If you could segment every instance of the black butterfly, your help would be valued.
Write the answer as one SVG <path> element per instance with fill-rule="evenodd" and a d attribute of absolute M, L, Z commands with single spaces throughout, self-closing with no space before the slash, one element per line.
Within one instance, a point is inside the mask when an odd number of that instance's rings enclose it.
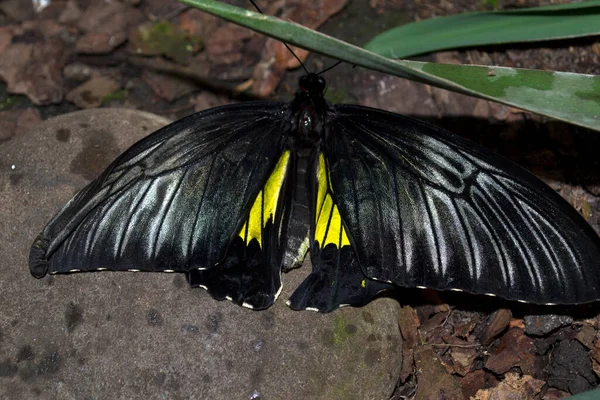
<path fill-rule="evenodd" d="M 426 123 L 381 110 L 351 105 L 331 105 L 322 97 L 326 82 L 314 73 L 300 79 L 300 89 L 291 103 L 253 102 L 214 108 L 177 121 L 136 143 L 111 164 L 104 173 L 82 190 L 53 218 L 33 243 L 30 256 L 30 272 L 37 278 L 56 273 L 107 270 L 185 272 L 191 285 L 206 288 L 214 298 L 228 300 L 257 310 L 271 306 L 281 291 L 281 272 L 299 266 L 309 248 L 314 270 L 290 297 L 290 307 L 328 312 L 342 305 L 365 305 L 380 291 L 396 287 L 424 287 L 500 296 L 507 299 L 537 303 L 583 303 L 600 299 L 600 238 L 578 213 L 554 191 L 522 168 L 468 141 Z"/>

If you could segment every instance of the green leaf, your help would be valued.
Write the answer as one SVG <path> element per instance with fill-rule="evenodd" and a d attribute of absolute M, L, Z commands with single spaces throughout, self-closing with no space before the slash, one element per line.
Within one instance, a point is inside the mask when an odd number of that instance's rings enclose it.
<path fill-rule="evenodd" d="M 498 67 L 490 67 L 436 64 L 401 60 L 392 60 L 304 27 L 300 25 L 235 7 L 212 0 L 179 0 L 184 3 L 293 45 L 356 65 L 470 95 L 517 107 L 592 129 L 600 130 L 600 76 Z"/>
<path fill-rule="evenodd" d="M 0 111 L 11 109 L 16 106 L 25 101 L 24 96 L 20 95 L 9 95 L 7 94 L 5 98 L 0 97 Z"/>
<path fill-rule="evenodd" d="M 131 31 L 129 39 L 130 48 L 135 54 L 142 55 L 164 55 L 181 64 L 187 64 L 192 54 L 200 50 L 203 46 L 202 42 L 200 38 L 188 35 L 177 26 L 167 21 L 153 21 L 138 26 Z"/>
<path fill-rule="evenodd" d="M 579 3 L 504 11 L 467 13 L 425 20 L 400 26 L 380 34 L 365 45 L 366 49 L 387 57 L 400 58 L 446 49 L 508 43 L 552 40 L 600 34 L 600 0 Z"/>
<path fill-rule="evenodd" d="M 596 389 L 596 390 L 589 391 L 582 393 L 580 393 L 571 397 L 569 397 L 573 400 L 596 400 L 600 398 L 600 390 Z"/>

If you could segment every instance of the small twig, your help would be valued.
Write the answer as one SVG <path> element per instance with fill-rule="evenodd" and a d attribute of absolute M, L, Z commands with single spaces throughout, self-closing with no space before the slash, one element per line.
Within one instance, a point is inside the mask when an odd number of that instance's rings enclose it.
<path fill-rule="evenodd" d="M 437 343 L 426 343 L 421 346 L 430 346 L 445 347 L 445 346 L 461 348 L 477 348 L 482 346 L 480 344 L 466 345 L 457 344 L 441 343 L 443 344 Z"/>
<path fill-rule="evenodd" d="M 448 313 L 440 327 L 440 328 L 444 328 L 449 318 L 452 314 L 453 310 L 451 308 L 448 312 Z"/>
<path fill-rule="evenodd" d="M 185 66 L 156 57 L 151 58 L 147 57 L 133 55 L 129 55 L 127 61 L 131 64 L 140 67 L 149 69 L 158 72 L 165 73 L 184 78 L 189 79 L 205 87 L 214 91 L 226 92 L 232 94 L 239 94 L 238 85 L 217 80 L 207 74 L 200 73 L 198 67 L 189 66 Z"/>

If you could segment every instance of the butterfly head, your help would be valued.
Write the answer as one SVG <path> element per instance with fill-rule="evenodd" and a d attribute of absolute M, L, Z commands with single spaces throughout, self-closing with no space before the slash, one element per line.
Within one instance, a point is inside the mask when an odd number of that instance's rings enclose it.
<path fill-rule="evenodd" d="M 322 97 L 326 86 L 326 82 L 324 78 L 314 73 L 309 73 L 309 74 L 302 76 L 299 81 L 299 85 L 300 91 L 308 94 L 311 96 Z"/>

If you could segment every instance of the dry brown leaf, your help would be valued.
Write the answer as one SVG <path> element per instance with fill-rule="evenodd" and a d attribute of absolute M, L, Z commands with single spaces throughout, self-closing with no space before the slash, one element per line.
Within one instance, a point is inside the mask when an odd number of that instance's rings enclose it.
<path fill-rule="evenodd" d="M 62 70 L 66 56 L 63 41 L 56 39 L 51 39 L 44 42 L 28 43 L 14 43 L 6 50 L 0 60 L 0 78 L 6 82 L 10 93 L 25 94 L 35 105 L 44 105 L 61 102 L 63 95 L 63 83 Z"/>
<path fill-rule="evenodd" d="M 121 88 L 120 84 L 111 78 L 105 77 L 94 77 L 74 89 L 67 94 L 66 99 L 74 103 L 80 108 L 86 109 L 99 107 L 107 96 L 115 92 Z"/>

